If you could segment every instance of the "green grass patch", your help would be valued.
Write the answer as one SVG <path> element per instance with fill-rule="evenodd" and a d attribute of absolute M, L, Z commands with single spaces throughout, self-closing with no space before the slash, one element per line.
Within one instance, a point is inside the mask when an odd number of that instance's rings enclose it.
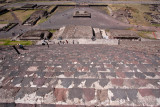
<path fill-rule="evenodd" d="M 40 19 L 37 23 L 38 24 L 44 23 L 44 22 L 48 20 L 49 19 L 44 17 Z"/>
<path fill-rule="evenodd" d="M 57 31 L 57 29 L 52 29 L 48 30 L 49 32 L 53 33 Z"/>
<path fill-rule="evenodd" d="M 0 16 L 0 24 L 7 24 L 13 20 L 15 19 L 13 18 L 11 13 L 9 12 L 6 13 L 1 15 Z"/>
<path fill-rule="evenodd" d="M 0 45 L 15 45 L 19 44 L 26 45 L 32 45 L 34 43 L 31 41 L 13 41 L 6 39 L 0 39 Z"/>
<path fill-rule="evenodd" d="M 160 24 L 151 24 L 156 27 L 160 27 Z"/>
<path fill-rule="evenodd" d="M 14 12 L 21 22 L 23 22 L 28 18 L 29 18 L 31 14 L 35 12 L 37 10 L 18 10 L 14 11 Z"/>

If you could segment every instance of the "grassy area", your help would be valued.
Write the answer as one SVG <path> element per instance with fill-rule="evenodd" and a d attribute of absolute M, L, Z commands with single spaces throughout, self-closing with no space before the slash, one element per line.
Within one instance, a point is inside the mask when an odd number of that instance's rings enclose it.
<path fill-rule="evenodd" d="M 48 20 L 49 16 L 48 18 L 44 17 L 40 19 L 37 23 L 38 24 L 44 23 L 44 22 Z M 56 7 L 57 6 L 53 5 L 49 7 L 47 11 L 49 13 L 51 13 L 52 9 Z M 53 13 L 52 14 L 53 16 Z"/>
<path fill-rule="evenodd" d="M 26 45 L 32 45 L 34 43 L 31 41 L 13 41 L 6 39 L 0 39 L 0 45 L 15 45 L 19 44 Z"/>
<path fill-rule="evenodd" d="M 156 39 L 148 35 L 152 35 L 152 32 L 148 31 L 139 31 L 138 34 L 140 37 L 147 39 Z"/>
<path fill-rule="evenodd" d="M 56 29 L 50 29 L 49 32 L 53 33 L 57 31 Z"/>
<path fill-rule="evenodd" d="M 14 11 L 14 12 L 21 22 L 25 21 L 26 19 L 30 17 L 30 15 L 36 11 L 37 10 L 26 10 L 28 11 L 24 10 L 18 10 Z"/>
<path fill-rule="evenodd" d="M 130 10 L 133 17 L 134 18 L 128 18 L 128 22 L 129 20 L 130 24 L 141 25 L 148 26 L 152 26 L 152 24 L 151 24 L 147 21 L 146 20 L 144 17 L 149 18 L 147 19 L 151 19 L 151 17 L 146 14 L 143 13 L 147 12 L 151 12 L 155 14 L 157 14 L 157 12 L 155 11 L 150 11 L 149 9 L 149 5 L 134 4 L 111 4 L 109 5 L 110 7 L 113 11 L 113 12 L 119 10 L 119 9 L 123 10 L 127 8 Z"/>
<path fill-rule="evenodd" d="M 156 27 L 160 27 L 160 24 L 151 24 Z"/>
<path fill-rule="evenodd" d="M 98 7 L 99 6 L 95 7 L 103 11 L 108 14 L 110 14 L 110 13 L 107 7 L 106 6 Z"/>
<path fill-rule="evenodd" d="M 11 14 L 12 13 L 8 12 L 7 13 L 0 15 L 0 24 L 7 24 L 13 20 L 14 20 L 14 19 Z"/>
<path fill-rule="evenodd" d="M 58 12 L 62 12 L 68 9 L 75 8 L 72 6 L 60 6 L 62 7 L 58 7 L 55 11 L 54 13 Z"/>
<path fill-rule="evenodd" d="M 40 19 L 37 23 L 38 24 L 45 23 L 43 22 L 47 21 L 47 18 L 44 17 Z"/>

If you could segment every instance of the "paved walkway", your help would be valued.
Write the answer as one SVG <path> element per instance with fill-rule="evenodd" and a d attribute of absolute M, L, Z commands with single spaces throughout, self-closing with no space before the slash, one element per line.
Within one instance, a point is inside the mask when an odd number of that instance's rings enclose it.
<path fill-rule="evenodd" d="M 126 29 L 132 26 L 132 25 L 127 24 L 117 20 L 107 14 L 102 13 L 101 11 L 97 11 L 96 9 L 87 7 L 83 7 L 79 8 L 78 7 L 76 8 L 66 9 L 65 11 L 61 12 L 57 12 L 53 15 L 46 21 L 43 23 L 42 23 L 35 28 L 40 29 L 54 29 L 59 28 L 63 26 L 70 25 L 77 25 L 90 26 L 96 28 L 94 27 L 98 28 L 111 29 Z M 91 18 L 73 18 L 73 13 L 76 11 L 80 11 L 81 10 L 86 11 L 90 13 L 91 13 Z"/>
<path fill-rule="evenodd" d="M 54 106 L 58 107 L 62 107 L 62 105 L 66 105 L 74 107 L 78 106 L 76 107 L 85 107 L 82 105 L 91 106 L 103 106 L 101 105 L 108 106 L 106 105 L 121 106 L 160 106 L 160 56 L 152 55 L 147 53 L 135 51 L 119 48 L 115 46 L 101 45 L 73 45 L 70 44 L 66 45 L 51 45 L 49 49 L 47 46 L 31 46 L 26 48 L 30 50 L 20 51 L 23 55 L 16 55 L 13 49 L 1 49 L 0 56 L 1 56 L 0 65 L 0 82 L 1 86 L 0 91 L 0 102 L 6 104 L 0 104 L 1 105 L 10 105 L 18 107 L 22 107 L 25 104 L 33 104 L 31 105 L 27 105 L 25 106 L 40 107 L 44 106 L 47 107 Z"/>

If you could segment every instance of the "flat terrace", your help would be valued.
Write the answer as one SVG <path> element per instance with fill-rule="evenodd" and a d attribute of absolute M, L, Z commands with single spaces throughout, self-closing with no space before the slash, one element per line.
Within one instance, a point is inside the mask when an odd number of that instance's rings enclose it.
<path fill-rule="evenodd" d="M 110 33 L 111 38 L 116 39 L 131 39 L 129 40 L 136 39 L 134 40 L 140 39 L 140 38 L 137 33 L 136 31 L 126 30 L 111 30 L 109 31 Z"/>
<path fill-rule="evenodd" d="M 64 29 L 63 33 L 60 35 L 58 35 L 60 36 L 56 38 L 62 37 L 64 39 L 78 39 L 82 38 L 87 39 L 91 39 L 93 35 L 93 31 L 91 26 L 82 26 L 68 25 L 70 26 L 66 26 Z"/>
<path fill-rule="evenodd" d="M 35 46 L 25 47 L 29 50 L 20 50 L 21 55 L 17 55 L 13 49 L 8 49 L 2 48 L 0 53 L 1 57 L 0 64 L 0 82 L 1 87 L 0 90 L 0 102 L 2 106 L 6 105 L 7 106 L 9 105 L 15 107 L 25 106 L 42 107 L 50 106 L 61 107 L 70 106 L 74 107 L 95 106 L 153 106 L 158 107 L 160 104 L 160 63 L 160 56 L 155 55 L 148 53 L 139 51 L 127 50 L 128 49 L 113 46 L 103 45 L 73 45 L 70 44 L 66 45 L 50 45 L 50 49 L 45 46 Z"/>

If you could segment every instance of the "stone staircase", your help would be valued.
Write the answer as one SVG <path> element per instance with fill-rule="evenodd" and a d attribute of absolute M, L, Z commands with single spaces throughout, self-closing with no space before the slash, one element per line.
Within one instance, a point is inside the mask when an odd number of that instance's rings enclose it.
<path fill-rule="evenodd" d="M 94 45 L 70 44 L 60 45 L 54 44 L 56 45 L 52 45 L 48 48 L 45 46 L 35 46 L 25 47 L 29 50 L 21 50 L 22 55 L 16 55 L 11 59 L 1 60 L 0 65 L 0 85 L 1 85 L 0 92 L 0 106 L 23 107 L 21 106 L 32 107 L 65 107 L 103 106 L 153 106 L 157 107 L 160 106 L 160 57 L 146 53 L 119 48 L 115 46 L 101 45 Z M 7 55 L 9 53 L 4 50 L 3 53 Z M 14 54 L 14 50 L 10 50 Z"/>

